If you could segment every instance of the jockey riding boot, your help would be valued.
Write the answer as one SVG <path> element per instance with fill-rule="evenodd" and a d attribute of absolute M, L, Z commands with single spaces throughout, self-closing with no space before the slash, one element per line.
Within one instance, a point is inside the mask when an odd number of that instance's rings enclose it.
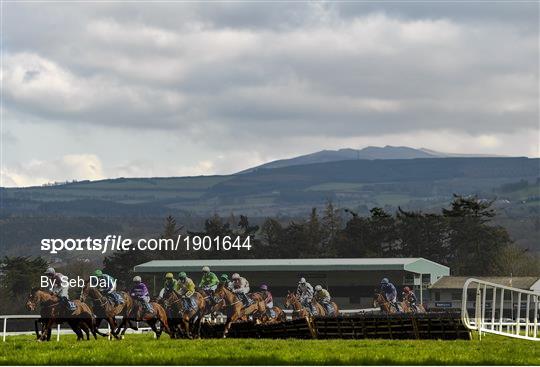
<path fill-rule="evenodd" d="M 197 307 L 196 301 L 195 300 L 193 296 L 191 297 L 189 297 L 189 301 L 192 309 L 196 309 Z"/>
<path fill-rule="evenodd" d="M 248 297 L 245 293 L 241 293 L 241 299 L 244 305 L 244 307 L 248 307 L 250 305 L 250 301 Z"/>
<path fill-rule="evenodd" d="M 309 304 L 309 308 L 311 312 L 311 314 L 315 316 L 317 313 L 317 311 L 313 303 L 310 302 Z"/>
<path fill-rule="evenodd" d="M 190 298 L 188 297 L 183 297 L 182 300 L 183 305 L 186 310 L 189 310 L 192 306 L 191 301 L 190 303 Z"/>
<path fill-rule="evenodd" d="M 269 312 L 271 318 L 275 318 L 276 317 L 276 313 L 272 307 L 271 309 L 270 307 Z"/>
<path fill-rule="evenodd" d="M 323 303 L 324 308 L 327 314 L 328 314 L 332 313 L 331 306 L 328 302 L 324 302 L 326 303 Z"/>
<path fill-rule="evenodd" d="M 144 307 L 146 312 L 151 313 L 155 312 L 154 311 L 152 305 L 148 302 L 144 301 L 146 302 L 143 302 Z"/>

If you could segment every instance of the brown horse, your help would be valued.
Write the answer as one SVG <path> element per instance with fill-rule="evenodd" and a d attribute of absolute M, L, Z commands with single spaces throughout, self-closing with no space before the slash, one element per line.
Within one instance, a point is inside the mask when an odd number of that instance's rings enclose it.
<path fill-rule="evenodd" d="M 49 292 L 46 292 L 37 288 L 33 288 L 28 297 L 26 303 L 26 309 L 33 311 L 40 307 L 40 312 L 42 324 L 42 330 L 41 334 L 38 338 L 39 341 L 50 340 L 52 328 L 55 324 L 60 324 L 64 322 L 68 323 L 77 336 L 77 341 L 84 340 L 83 333 L 84 330 L 88 341 L 90 332 L 97 339 L 95 329 L 96 329 L 94 316 L 88 305 L 78 300 L 73 301 L 76 307 L 74 311 L 67 310 L 59 297 Z M 37 323 L 36 325 L 36 335 L 37 333 Z"/>
<path fill-rule="evenodd" d="M 308 308 L 303 306 L 295 294 L 289 291 L 286 298 L 284 306 L 288 308 L 292 306 L 293 310 L 293 319 L 304 318 L 311 316 L 311 312 Z M 318 315 L 325 316 L 326 313 L 324 308 L 318 303 L 313 303 L 314 306 Z"/>
<path fill-rule="evenodd" d="M 275 317 L 271 317 L 270 311 L 267 307 L 265 311 L 262 315 L 256 315 L 258 319 L 260 319 L 263 324 L 281 322 L 286 320 L 286 315 L 284 311 L 279 307 L 273 305 L 272 310 L 274 313 Z M 263 294 L 260 292 L 256 292 L 249 295 L 253 301 L 260 301 L 264 302 L 265 300 Z"/>
<path fill-rule="evenodd" d="M 386 298 L 382 293 L 380 293 L 376 292 L 374 296 L 373 302 L 373 306 L 376 307 L 380 307 L 381 311 L 387 314 L 395 314 L 401 312 L 401 310 L 397 310 Z M 400 303 L 401 302 L 398 302 L 398 308 Z M 401 309 L 403 310 L 403 306 Z"/>
<path fill-rule="evenodd" d="M 133 301 L 129 294 L 125 292 L 120 292 L 123 299 L 124 303 L 115 306 L 108 297 L 104 295 L 95 287 L 91 287 L 87 281 L 80 295 L 80 300 L 83 302 L 89 301 L 91 303 L 93 312 L 96 316 L 96 332 L 100 335 L 109 337 L 114 336 L 117 340 L 119 338 L 116 332 L 117 325 L 116 320 L 116 316 L 122 316 L 123 318 L 127 317 L 128 312 L 132 307 Z M 97 330 L 102 320 L 106 320 L 109 326 L 110 332 L 109 334 L 103 334 Z"/>
<path fill-rule="evenodd" d="M 123 338 L 128 327 L 133 327 L 136 331 L 138 327 L 130 326 L 130 322 L 133 321 L 137 322 L 142 321 L 148 324 L 155 334 L 158 340 L 162 333 L 164 331 L 172 337 L 173 336 L 168 325 L 168 320 L 166 311 L 158 302 L 149 302 L 154 311 L 153 313 L 143 312 L 143 306 L 141 301 L 133 299 L 132 306 L 126 311 L 126 315 L 122 320 L 116 331 L 117 336 L 121 329 L 122 330 L 120 336 Z M 161 325 L 158 330 L 157 324 Z"/>
<path fill-rule="evenodd" d="M 403 308 L 403 312 L 408 313 L 417 313 L 421 314 L 426 313 L 426 311 L 422 304 L 416 304 L 415 307 L 412 306 L 408 300 L 404 299 L 401 303 L 401 304 Z"/>
<path fill-rule="evenodd" d="M 174 318 L 178 317 L 180 321 L 179 327 L 183 333 L 189 339 L 200 336 L 200 327 L 206 308 L 206 303 L 203 297 L 200 293 L 196 292 L 193 295 L 197 308 L 190 308 L 186 310 L 182 296 L 177 291 L 171 291 L 164 295 L 164 303 L 167 309 Z M 173 331 L 173 325 L 169 325 Z"/>
<path fill-rule="evenodd" d="M 265 312 L 266 308 L 264 301 L 257 301 L 245 308 L 242 301 L 238 299 L 238 297 L 223 284 L 220 284 L 214 293 L 214 302 L 221 307 L 227 317 L 227 319 L 224 330 L 223 337 L 225 338 L 230 328 L 232 323 L 241 319 L 246 316 L 253 315 L 255 318 L 257 314 L 261 315 Z"/>

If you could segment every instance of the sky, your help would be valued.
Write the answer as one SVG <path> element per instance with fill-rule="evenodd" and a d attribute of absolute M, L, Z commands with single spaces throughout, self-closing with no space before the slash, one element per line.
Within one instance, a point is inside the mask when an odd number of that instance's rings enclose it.
<path fill-rule="evenodd" d="M 539 157 L 539 2 L 290 2 L 260 2 L 166 2 L 2 3 L 2 73 L 1 186 L 30 186 L 56 181 L 113 178 L 229 174 L 266 162 L 327 149 L 358 148 L 369 146 L 400 145 L 448 152 Z"/>

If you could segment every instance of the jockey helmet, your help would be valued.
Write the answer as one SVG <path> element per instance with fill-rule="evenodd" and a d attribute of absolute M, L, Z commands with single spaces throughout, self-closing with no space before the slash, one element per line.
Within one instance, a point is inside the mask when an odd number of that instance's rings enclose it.
<path fill-rule="evenodd" d="M 99 277 L 100 276 L 104 275 L 103 274 L 102 270 L 98 269 L 94 271 L 94 275 Z"/>
<path fill-rule="evenodd" d="M 383 278 L 380 283 L 383 284 L 387 284 L 389 283 L 389 279 L 387 278 Z"/>
<path fill-rule="evenodd" d="M 268 290 L 268 286 L 266 284 L 262 284 L 260 287 L 261 290 L 265 290 L 266 292 Z"/>
<path fill-rule="evenodd" d="M 404 291 L 405 293 L 409 293 L 411 290 L 407 285 L 405 288 L 404 286 Z"/>
<path fill-rule="evenodd" d="M 45 274 L 50 274 L 52 275 L 56 273 L 55 269 L 51 267 L 50 267 L 46 269 Z"/>
<path fill-rule="evenodd" d="M 234 273 L 232 276 L 232 278 L 233 280 L 240 279 L 240 275 L 238 273 Z"/>
<path fill-rule="evenodd" d="M 321 291 L 322 290 L 322 286 L 320 285 L 316 285 L 315 288 L 316 291 Z"/>
<path fill-rule="evenodd" d="M 173 274 L 169 272 L 169 274 L 168 272 L 165 276 L 166 279 L 172 279 L 174 278 Z"/>
<path fill-rule="evenodd" d="M 227 274 L 221 274 L 220 277 L 221 281 L 229 281 L 229 278 Z"/>
<path fill-rule="evenodd" d="M 178 275 L 179 278 L 181 279 L 185 279 L 187 276 L 188 275 L 184 272 L 180 272 Z"/>
<path fill-rule="evenodd" d="M 133 282 L 142 282 L 142 280 L 140 276 L 136 276 L 133 278 Z"/>
<path fill-rule="evenodd" d="M 299 280 L 299 284 L 305 284 L 306 283 L 306 279 L 303 277 Z"/>
<path fill-rule="evenodd" d="M 210 268 L 208 266 L 204 266 L 202 269 L 202 272 L 206 272 L 204 273 L 209 272 L 210 272 Z"/>

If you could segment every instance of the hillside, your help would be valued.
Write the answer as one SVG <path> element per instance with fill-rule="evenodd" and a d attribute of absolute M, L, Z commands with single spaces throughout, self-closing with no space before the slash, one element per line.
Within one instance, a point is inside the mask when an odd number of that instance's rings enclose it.
<path fill-rule="evenodd" d="M 420 205 L 427 201 L 447 201 L 453 193 L 493 196 L 495 189 L 503 185 L 524 180 L 533 183 L 538 179 L 540 160 L 525 158 L 433 158 L 427 159 L 348 160 L 257 170 L 240 175 L 166 178 L 125 178 L 42 187 L 2 189 L 4 204 L 4 213 L 51 213 L 67 215 L 114 216 L 161 216 L 171 211 L 196 213 L 202 215 L 215 212 L 226 213 L 233 211 L 263 216 L 279 213 L 293 215 L 327 200 L 335 200 L 349 206 Z M 524 191 L 522 196 L 498 195 L 513 200 L 523 200 L 532 195 Z"/>
<path fill-rule="evenodd" d="M 527 247 L 539 250 L 537 239 L 540 234 L 539 210 L 540 204 L 540 188 L 539 183 L 540 159 L 518 158 L 431 158 L 427 159 L 346 160 L 257 170 L 239 175 L 159 178 L 124 178 L 42 187 L 1 189 L 3 208 L 0 220 L 2 251 L 22 253 L 36 244 L 37 239 L 48 234 L 68 235 L 78 231 L 99 233 L 109 230 L 139 235 L 159 233 L 165 216 L 174 215 L 180 222 L 193 228 L 205 218 L 216 213 L 224 216 L 245 214 L 254 220 L 270 216 L 285 218 L 304 218 L 314 206 L 322 208 L 329 199 L 338 207 L 353 209 L 364 215 L 372 207 L 378 206 L 393 210 L 400 206 L 408 209 L 437 210 L 448 205 L 454 192 L 465 195 L 475 194 L 482 198 L 495 199 L 500 214 L 497 220 L 508 228 L 514 238 Z M 39 229 L 28 233 L 28 228 L 36 229 L 36 219 L 39 223 Z"/>

